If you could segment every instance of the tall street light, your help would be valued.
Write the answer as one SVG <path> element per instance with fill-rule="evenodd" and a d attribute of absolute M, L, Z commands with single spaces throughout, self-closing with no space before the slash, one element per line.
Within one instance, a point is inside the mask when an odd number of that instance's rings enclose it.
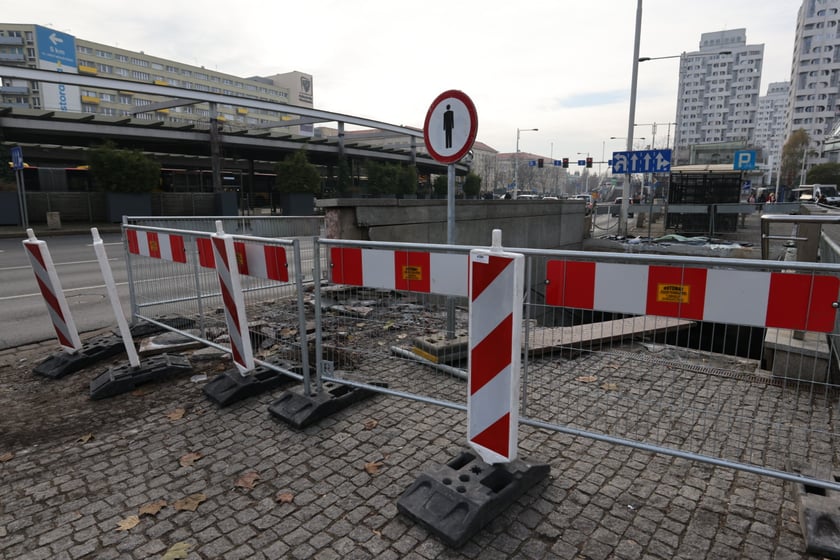
<path fill-rule="evenodd" d="M 516 143 L 516 148 L 514 164 L 514 186 L 512 198 L 517 200 L 518 188 L 518 177 L 519 155 L 519 151 L 520 133 L 524 131 L 538 131 L 538 128 L 523 129 L 517 128 Z"/>
<path fill-rule="evenodd" d="M 685 52 L 678 55 L 673 55 L 657 57 L 640 57 L 639 52 L 641 28 L 642 0 L 637 0 L 637 6 L 633 57 L 632 64 L 631 91 L 627 139 L 627 151 L 632 151 L 632 143 L 635 120 L 635 111 L 638 75 L 638 63 L 647 61 L 680 58 L 682 67 L 682 59 L 686 56 Z M 619 224 L 619 235 L 628 235 L 627 218 L 629 211 L 629 196 L 623 196 Z M 732 51 L 716 51 L 707 53 L 701 52 L 687 56 L 702 56 L 732 54 Z M 629 193 L 629 184 L 630 174 L 626 172 L 624 181 L 625 193 Z"/>
<path fill-rule="evenodd" d="M 635 111 L 637 88 L 641 25 L 642 17 L 642 0 L 637 0 L 636 18 L 631 80 L 630 101 L 629 109 L 626 151 L 632 151 L 633 145 L 633 138 L 635 118 Z M 629 194 L 630 186 L 630 172 L 624 174 L 623 193 L 618 229 L 618 234 L 626 237 L 628 234 Z"/>

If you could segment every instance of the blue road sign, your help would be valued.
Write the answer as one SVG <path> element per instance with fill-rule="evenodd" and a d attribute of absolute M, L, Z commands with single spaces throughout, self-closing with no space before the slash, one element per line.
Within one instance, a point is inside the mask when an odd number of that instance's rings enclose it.
<path fill-rule="evenodd" d="M 9 149 L 12 160 L 14 170 L 20 170 L 24 168 L 24 163 L 22 151 L 22 147 L 16 146 Z"/>
<path fill-rule="evenodd" d="M 577 165 L 580 166 L 585 166 L 586 163 L 585 160 L 577 160 Z"/>
<path fill-rule="evenodd" d="M 556 166 L 562 166 L 562 160 L 553 160 L 553 165 Z"/>
<path fill-rule="evenodd" d="M 651 150 L 620 152 L 613 152 L 612 157 L 612 172 L 621 174 L 634 173 L 660 173 L 669 172 L 671 167 L 671 149 L 663 149 L 661 150 Z"/>
<path fill-rule="evenodd" d="M 529 160 L 528 165 L 532 167 L 537 165 L 537 164 L 536 160 Z"/>
<path fill-rule="evenodd" d="M 739 150 L 734 153 L 733 168 L 735 170 L 751 170 L 756 168 L 756 151 L 750 150 Z"/>

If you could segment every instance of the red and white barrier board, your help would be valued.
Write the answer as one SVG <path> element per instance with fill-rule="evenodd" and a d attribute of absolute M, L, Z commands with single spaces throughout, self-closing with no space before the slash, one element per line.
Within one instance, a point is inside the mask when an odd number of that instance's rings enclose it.
<path fill-rule="evenodd" d="M 502 252 L 500 244 L 500 231 L 495 230 L 492 250 L 477 249 L 470 252 L 468 415 L 468 442 L 485 462 L 492 464 L 514 461 L 517 455 L 519 407 L 519 380 L 524 274 L 524 255 Z"/>
<path fill-rule="evenodd" d="M 834 328 L 840 281 L 837 277 L 790 273 L 668 266 L 657 266 L 569 261 L 549 261 L 546 266 L 546 303 L 550 305 L 640 315 L 645 314 L 730 324 L 823 332 L 830 332 Z"/>
<path fill-rule="evenodd" d="M 184 241 L 182 236 L 149 231 L 142 231 L 127 229 L 126 234 L 130 253 L 160 259 L 183 263 L 187 263 Z"/>
<path fill-rule="evenodd" d="M 246 316 L 244 300 L 238 270 L 230 264 L 235 257 L 232 237 L 223 233 L 221 223 L 217 221 L 218 232 L 211 237 L 215 263 L 224 305 L 225 316 L 230 338 L 232 355 L 236 367 L 243 376 L 255 369 L 255 365 Z"/>
<path fill-rule="evenodd" d="M 405 251 L 336 247 L 330 249 L 330 267 L 332 283 L 385 289 L 466 297 L 468 292 L 467 277 L 469 257 L 465 254 L 435 253 L 416 251 Z"/>
<path fill-rule="evenodd" d="M 45 242 L 37 240 L 32 229 L 27 229 L 28 239 L 22 242 L 28 256 L 60 345 L 66 352 L 73 353 L 81 349 L 82 345 L 71 313 L 65 297 L 49 251 Z"/>
<path fill-rule="evenodd" d="M 289 282 L 288 266 L 285 248 L 281 246 L 267 245 L 256 243 L 235 241 L 233 245 L 239 274 L 284 282 Z M 204 238 L 196 239 L 200 266 L 207 268 L 215 268 L 215 260 L 211 240 Z"/>

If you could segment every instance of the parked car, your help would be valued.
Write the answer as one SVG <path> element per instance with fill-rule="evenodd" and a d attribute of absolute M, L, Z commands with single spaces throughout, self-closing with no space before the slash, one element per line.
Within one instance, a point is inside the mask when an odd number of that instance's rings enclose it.
<path fill-rule="evenodd" d="M 610 212 L 611 216 L 616 217 L 620 216 L 622 201 L 622 197 L 617 197 L 612 203 L 610 207 Z M 628 218 L 634 217 L 633 213 L 630 209 L 628 212 Z M 629 202 L 632 206 L 634 200 L 630 198 Z"/>

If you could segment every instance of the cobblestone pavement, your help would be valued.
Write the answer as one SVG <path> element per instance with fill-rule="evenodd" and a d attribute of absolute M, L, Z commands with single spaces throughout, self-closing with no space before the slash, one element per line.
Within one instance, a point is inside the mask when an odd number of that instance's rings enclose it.
<path fill-rule="evenodd" d="M 431 465 L 447 462 L 464 449 L 466 413 L 381 394 L 301 431 L 274 421 L 266 411 L 278 391 L 220 409 L 202 396 L 201 385 L 185 377 L 145 385 L 138 391 L 99 401 L 88 399 L 88 383 L 105 365 L 53 381 L 34 375 L 31 367 L 55 349 L 52 342 L 0 352 L 0 559 L 277 559 L 281 558 L 358 559 L 558 558 L 569 559 L 704 558 L 763 559 L 808 558 L 797 518 L 793 488 L 781 481 L 528 427 L 520 428 L 520 456 L 550 464 L 551 474 L 457 550 L 446 547 L 436 537 L 398 512 L 396 499 Z M 212 376 L 221 364 L 208 362 L 195 368 Z"/>

